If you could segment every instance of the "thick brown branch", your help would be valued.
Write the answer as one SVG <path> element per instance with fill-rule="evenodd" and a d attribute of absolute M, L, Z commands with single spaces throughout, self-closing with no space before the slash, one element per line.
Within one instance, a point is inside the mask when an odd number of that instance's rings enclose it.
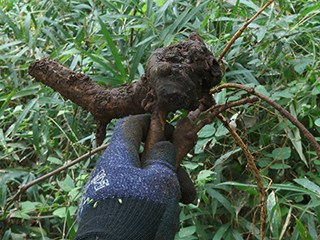
<path fill-rule="evenodd" d="M 217 60 L 219 62 L 221 62 L 222 59 L 225 54 L 229 49 L 231 46 L 235 41 L 242 33 L 250 23 L 260 15 L 274 0 L 269 0 L 261 9 L 261 10 L 254 15 L 250 20 L 244 23 L 244 24 L 236 33 L 228 43 L 226 47 L 224 48 L 223 52 L 222 52 Z"/>
<path fill-rule="evenodd" d="M 64 97 L 72 101 L 92 113 L 95 119 L 103 123 L 107 123 L 114 118 L 120 118 L 132 114 L 138 114 L 146 112 L 141 106 L 141 102 L 147 93 L 147 89 L 144 87 L 143 82 L 139 81 L 129 85 L 123 86 L 119 88 L 108 89 L 92 81 L 89 77 L 71 70 L 57 62 L 49 58 L 45 58 L 31 63 L 28 70 L 30 75 L 34 77 L 36 81 L 41 82 L 59 92 Z"/>
<path fill-rule="evenodd" d="M 293 117 L 289 112 L 284 109 L 278 104 L 273 101 L 264 95 L 258 92 L 253 88 L 248 87 L 240 84 L 230 83 L 226 83 L 228 84 L 223 84 L 214 89 L 210 92 L 212 94 L 218 92 L 219 92 L 224 88 L 237 88 L 242 89 L 246 91 L 251 94 L 255 95 L 266 102 L 277 110 L 285 117 L 289 120 L 303 133 L 305 137 L 313 146 L 316 152 L 319 159 L 320 159 L 320 146 L 317 142 L 312 134 L 305 128 L 303 124 Z"/>

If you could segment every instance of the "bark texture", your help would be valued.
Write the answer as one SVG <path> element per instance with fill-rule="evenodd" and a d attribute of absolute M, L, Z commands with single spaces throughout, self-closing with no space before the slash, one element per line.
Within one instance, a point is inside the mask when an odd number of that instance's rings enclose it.
<path fill-rule="evenodd" d="M 34 77 L 36 81 L 41 82 L 59 92 L 61 95 L 77 104 L 86 110 L 90 111 L 97 121 L 96 139 L 99 146 L 103 142 L 106 130 L 106 125 L 114 118 L 121 118 L 130 115 L 152 112 L 157 109 L 163 113 L 164 117 L 170 112 L 174 112 L 179 109 L 192 110 L 196 109 L 199 105 L 202 99 L 209 94 L 210 89 L 221 81 L 221 70 L 219 65 L 213 55 L 206 47 L 198 32 L 190 32 L 190 38 L 167 47 L 158 49 L 151 54 L 146 64 L 146 74 L 142 76 L 140 81 L 110 89 L 104 87 L 99 85 L 83 74 L 75 72 L 55 61 L 49 58 L 38 60 L 30 64 L 29 69 L 29 74 Z"/>
<path fill-rule="evenodd" d="M 46 58 L 31 63 L 29 67 L 29 74 L 34 77 L 36 81 L 41 82 L 57 91 L 63 96 L 77 104 L 86 110 L 90 111 L 97 121 L 96 138 L 97 145 L 101 145 L 105 137 L 106 125 L 114 118 L 121 118 L 129 115 L 151 112 L 151 122 L 145 146 L 145 150 L 141 159 L 143 161 L 145 154 L 152 145 L 165 139 L 165 129 L 167 114 L 180 109 L 191 110 L 198 108 L 196 112 L 201 112 L 206 99 L 210 99 L 209 92 L 212 87 L 220 83 L 222 75 L 220 67 L 213 55 L 206 47 L 199 34 L 195 31 L 190 33 L 190 38 L 167 47 L 158 49 L 152 53 L 147 62 L 145 72 L 140 81 L 112 89 L 108 89 L 95 83 L 87 76 L 73 71 L 53 60 Z M 177 149 L 177 163 L 176 167 L 182 196 L 180 201 L 186 204 L 190 203 L 196 198 L 196 190 L 190 177 L 180 165 L 183 159 L 196 143 L 198 133 L 190 134 L 194 124 L 191 119 L 187 118 L 179 121 L 176 129 L 173 133 L 171 140 Z"/>

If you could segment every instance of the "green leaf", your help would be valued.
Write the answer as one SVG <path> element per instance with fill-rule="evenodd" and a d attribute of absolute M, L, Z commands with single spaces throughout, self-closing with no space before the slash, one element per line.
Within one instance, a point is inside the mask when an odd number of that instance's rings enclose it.
<path fill-rule="evenodd" d="M 15 211 L 17 212 L 13 212 L 10 216 L 12 218 L 16 218 L 28 220 L 31 218 L 26 212 L 20 211 Z"/>
<path fill-rule="evenodd" d="M 222 124 L 220 124 L 215 134 L 216 137 L 224 136 L 229 132 L 227 128 Z"/>
<path fill-rule="evenodd" d="M 37 101 L 37 99 L 32 99 L 25 107 L 24 109 L 19 116 L 16 121 L 14 127 L 14 132 L 18 132 L 17 131 L 19 128 L 22 122 L 24 121 L 27 114 L 31 112 L 30 111 L 33 107 Z"/>
<path fill-rule="evenodd" d="M 295 179 L 293 180 L 307 189 L 315 193 L 320 196 L 320 187 L 316 184 L 305 178 L 306 179 Z"/>
<path fill-rule="evenodd" d="M 123 83 L 126 82 L 126 74 L 124 68 L 117 50 L 112 39 L 110 34 L 109 34 L 108 30 L 103 22 L 100 17 L 97 17 L 103 34 L 106 40 L 111 51 L 117 66 L 119 71 L 120 71 L 122 78 Z"/>
<path fill-rule="evenodd" d="M 132 61 L 133 63 L 131 69 L 130 68 L 129 82 L 133 81 L 135 77 L 135 75 L 137 71 L 141 59 L 144 54 L 144 51 L 148 45 L 152 42 L 152 40 L 151 38 L 148 42 L 143 45 L 140 45 L 137 50 L 136 48 L 136 53 L 135 53 Z"/>
<path fill-rule="evenodd" d="M 318 237 L 318 231 L 317 220 L 316 222 L 315 218 L 313 214 L 307 214 L 308 223 L 308 227 L 309 233 L 312 238 L 313 239 L 317 239 Z M 316 212 L 315 214 L 317 214 Z"/>
<path fill-rule="evenodd" d="M 233 217 L 235 214 L 234 209 L 232 207 L 230 202 L 221 194 L 217 191 L 209 187 L 206 187 L 206 190 L 210 196 L 218 200 L 229 212 Z"/>
<path fill-rule="evenodd" d="M 3 237 L 3 240 L 7 240 L 12 239 L 9 237 L 12 237 L 11 232 L 11 231 L 9 228 L 5 233 Z"/>
<path fill-rule="evenodd" d="M 317 118 L 319 119 L 315 120 L 314 124 L 319 127 L 320 127 L 320 118 Z M 0 115 L 1 117 L 1 113 Z"/>
<path fill-rule="evenodd" d="M 212 240 L 218 240 L 223 239 L 223 237 L 225 233 L 228 229 L 230 227 L 230 223 L 225 223 L 227 224 L 222 225 L 215 234 Z"/>
<path fill-rule="evenodd" d="M 268 97 L 270 96 L 269 92 L 267 91 L 263 85 L 258 85 L 260 86 L 255 87 L 255 91 L 256 91 Z"/>
<path fill-rule="evenodd" d="M 4 103 L 1 105 L 0 110 L 0 117 L 2 116 L 4 112 L 12 97 L 14 93 L 14 91 L 13 91 L 9 94 L 8 95 Z"/>
<path fill-rule="evenodd" d="M 22 36 L 20 30 L 11 20 L 0 8 L 0 17 L 4 19 L 4 23 L 5 21 L 11 28 L 14 32 L 16 37 L 19 38 Z"/>
<path fill-rule="evenodd" d="M 73 179 L 68 175 L 66 175 L 66 178 L 62 181 L 57 180 L 58 184 L 64 191 L 69 192 L 75 187 Z"/>
<path fill-rule="evenodd" d="M 0 180 L 0 207 L 4 208 L 6 203 L 7 193 L 7 189 L 5 184 L 2 179 L 1 177 Z"/>
<path fill-rule="evenodd" d="M 201 31 L 207 24 L 210 17 L 210 15 L 207 15 L 204 19 L 201 25 L 200 30 Z"/>
<path fill-rule="evenodd" d="M 317 95 L 320 94 L 320 84 L 317 84 L 317 86 L 316 84 L 312 90 L 311 94 L 313 95 Z"/>
<path fill-rule="evenodd" d="M 206 125 L 200 130 L 198 134 L 199 138 L 209 138 L 214 135 L 215 131 L 214 125 L 213 124 L 210 124 Z"/>
<path fill-rule="evenodd" d="M 169 6 L 172 2 L 174 0 L 167 0 L 167 2 L 166 0 L 157 11 L 156 17 L 154 21 L 154 24 L 158 24 L 158 23 L 160 20 L 165 14 L 165 12 Z"/>
<path fill-rule="evenodd" d="M 255 184 L 254 186 L 251 184 L 245 184 L 237 182 L 232 181 L 228 181 L 228 182 L 219 183 L 218 185 L 226 185 L 235 186 L 253 195 L 258 195 L 259 193 L 256 189 L 257 186 Z"/>
<path fill-rule="evenodd" d="M 301 194 L 305 194 L 309 195 L 318 196 L 318 195 L 316 192 L 306 189 L 292 185 L 284 184 L 273 184 L 269 186 L 267 185 L 264 186 L 265 189 L 271 188 L 269 189 L 284 190 L 298 192 Z M 220 185 L 229 185 L 238 187 L 244 190 L 250 189 L 251 188 L 256 189 L 257 187 L 257 185 L 251 184 L 245 184 L 229 181 L 231 182 L 226 182 L 218 184 Z M 258 194 L 258 192 L 255 193 Z"/>
<path fill-rule="evenodd" d="M 59 208 L 54 211 L 53 210 L 53 215 L 58 217 L 61 218 L 65 218 L 67 214 L 67 208 L 65 207 L 61 207 L 63 208 Z"/>
<path fill-rule="evenodd" d="M 40 105 L 41 104 L 53 104 L 62 105 L 66 103 L 60 99 L 58 99 L 50 97 L 39 97 L 38 101 Z"/>
<path fill-rule="evenodd" d="M 258 12 L 260 9 L 260 7 L 256 6 L 254 3 L 254 1 L 241 0 L 241 3 L 244 4 Z"/>
<path fill-rule="evenodd" d="M 135 47 L 137 47 L 141 45 L 147 44 L 157 38 L 157 36 L 155 35 L 151 35 L 153 36 L 148 37 L 137 44 Z"/>
<path fill-rule="evenodd" d="M 199 139 L 197 142 L 196 146 L 195 147 L 195 153 L 198 154 L 202 152 L 203 152 L 205 146 L 210 140 L 211 139 L 204 138 L 203 139 Z"/>
<path fill-rule="evenodd" d="M 285 98 L 292 99 L 293 97 L 293 93 L 292 95 L 289 91 L 289 89 L 283 89 L 285 90 L 275 92 L 272 94 L 272 98 L 273 100 L 277 100 L 281 98 Z"/>
<path fill-rule="evenodd" d="M 186 237 L 191 235 L 195 233 L 196 229 L 196 227 L 194 226 L 191 226 L 183 228 L 180 229 L 178 235 L 179 233 L 179 237 Z"/>
<path fill-rule="evenodd" d="M 278 148 L 273 150 L 272 153 L 272 154 L 274 158 L 277 157 L 277 160 L 281 160 L 288 159 L 291 155 L 291 148 L 289 147 L 285 147 L 283 148 Z"/>
<path fill-rule="evenodd" d="M 286 164 L 280 163 L 276 163 L 274 164 L 269 168 L 274 169 L 286 169 L 291 168 L 291 166 Z"/>
<path fill-rule="evenodd" d="M 302 240 L 313 240 L 311 236 L 310 235 L 307 230 L 300 221 L 296 218 L 296 221 L 299 233 Z"/>
<path fill-rule="evenodd" d="M 74 239 L 76 232 L 76 230 L 74 224 L 74 219 L 71 215 L 70 212 L 70 208 L 68 212 L 67 210 L 67 224 L 69 231 L 69 235 L 71 239 Z"/>
<path fill-rule="evenodd" d="M 164 45 L 165 47 L 170 45 L 170 44 L 173 40 L 175 36 L 176 35 L 171 34 L 167 34 L 164 40 Z"/>
<path fill-rule="evenodd" d="M 268 220 L 270 221 L 272 234 L 275 239 L 279 238 L 279 230 L 277 222 L 277 214 L 278 216 L 277 207 L 277 203 L 278 201 L 275 195 L 275 193 L 273 190 L 269 195 L 267 199 L 267 204 L 266 204 L 268 215 L 270 219 Z"/>
<path fill-rule="evenodd" d="M 319 4 L 315 4 L 315 5 L 312 6 L 312 5 L 309 7 L 305 9 L 304 10 L 300 15 L 299 13 L 299 17 L 300 19 L 304 17 L 303 16 L 310 14 L 316 11 L 320 8 L 320 5 Z"/>
<path fill-rule="evenodd" d="M 53 164 L 63 165 L 63 163 L 60 159 L 53 157 L 48 157 L 47 161 L 48 160 L 50 162 L 55 163 Z"/>
<path fill-rule="evenodd" d="M 288 133 L 289 138 L 295 149 L 298 153 L 301 159 L 305 164 L 307 167 L 308 165 L 308 163 L 304 155 L 303 150 L 301 139 L 300 131 L 298 128 L 294 128 L 291 130 L 287 130 L 287 128 L 283 129 Z M 294 104 L 290 104 L 289 109 L 290 112 L 293 117 L 297 119 L 297 113 Z M 283 120 L 279 118 L 279 122 L 281 122 Z"/>
<path fill-rule="evenodd" d="M 28 45 L 29 44 L 30 38 L 30 25 L 31 15 L 29 11 L 26 15 L 26 17 L 24 23 L 25 37 L 25 41 Z"/>
<path fill-rule="evenodd" d="M 218 159 L 215 161 L 215 165 L 216 164 L 220 163 L 224 161 L 228 158 L 233 154 L 238 152 L 242 149 L 238 148 L 233 151 L 231 151 L 223 155 Z"/>
<path fill-rule="evenodd" d="M 199 181 L 203 181 L 212 180 L 212 176 L 211 178 L 210 176 L 215 174 L 216 173 L 211 171 L 211 170 L 201 170 L 197 177 L 198 182 Z"/>
<path fill-rule="evenodd" d="M 6 49 L 7 48 L 13 46 L 19 45 L 19 44 L 24 42 L 20 40 L 19 40 L 15 41 L 5 44 L 3 44 L 0 46 L 0 50 Z"/>
<path fill-rule="evenodd" d="M 267 28 L 263 26 L 259 26 L 261 27 L 257 30 L 257 41 L 260 42 L 264 37 L 267 31 Z"/>
<path fill-rule="evenodd" d="M 34 89 L 30 88 L 28 89 L 24 89 L 18 92 L 15 92 L 11 98 L 11 100 L 17 99 L 22 97 L 35 95 L 36 94 L 38 93 L 39 89 Z M 2 96 L 1 98 L 0 96 L 0 101 L 6 100 L 6 96 Z"/>
<path fill-rule="evenodd" d="M 302 74 L 306 68 L 308 66 L 312 64 L 314 60 L 312 59 L 314 58 L 308 57 L 303 57 L 305 58 L 301 58 L 288 61 L 293 64 L 294 68 L 294 69 L 298 74 Z"/>
<path fill-rule="evenodd" d="M 28 211 L 32 211 L 39 208 L 39 206 L 43 205 L 39 202 L 24 201 L 26 202 L 22 202 L 20 203 L 21 207 L 21 210 L 28 212 Z"/>
<path fill-rule="evenodd" d="M 193 222 L 195 223 L 196 229 L 196 233 L 199 240 L 202 239 L 206 239 L 206 234 L 204 228 L 205 227 L 197 218 L 193 218 Z"/>
<path fill-rule="evenodd" d="M 80 51 L 84 54 L 88 56 L 95 62 L 99 64 L 103 67 L 110 71 L 112 74 L 122 82 L 123 82 L 123 78 L 119 74 L 115 72 L 113 68 L 107 64 L 103 58 L 95 54 L 92 54 L 84 50 L 80 49 Z"/>

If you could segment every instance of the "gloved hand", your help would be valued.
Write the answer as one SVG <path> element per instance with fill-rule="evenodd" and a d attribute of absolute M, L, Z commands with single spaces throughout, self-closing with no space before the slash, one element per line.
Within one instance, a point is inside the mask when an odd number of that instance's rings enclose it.
<path fill-rule="evenodd" d="M 141 239 L 145 240 L 152 239 L 173 239 L 179 227 L 179 216 L 180 210 L 179 201 L 181 197 L 178 179 L 174 169 L 176 161 L 176 153 L 175 148 L 170 142 L 160 142 L 151 147 L 147 154 L 143 166 L 140 165 L 139 152 L 140 142 L 146 138 L 151 117 L 147 115 L 137 115 L 120 120 L 115 129 L 109 146 L 98 163 L 91 177 L 83 190 L 83 196 L 79 208 L 79 228 L 75 239 Z"/>

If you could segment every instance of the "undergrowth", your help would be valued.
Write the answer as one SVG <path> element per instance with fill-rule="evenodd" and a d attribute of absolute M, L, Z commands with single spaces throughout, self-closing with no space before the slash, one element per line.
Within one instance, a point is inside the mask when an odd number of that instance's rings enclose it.
<path fill-rule="evenodd" d="M 264 5 L 267 1 L 244 0 L 214 1 L 106 1 L 83 1 L 50 0 L 28 1 L 2 1 L 0 12 L 0 204 L 2 211 L 0 229 L 7 228 L 2 239 L 72 239 L 78 227 L 76 213 L 82 188 L 101 154 L 96 155 L 41 183 L 32 187 L 3 213 L 6 204 L 18 190 L 20 186 L 53 170 L 97 147 L 94 140 L 95 122 L 91 115 L 50 88 L 33 81 L 26 71 L 30 62 L 45 57 L 53 58 L 73 70 L 88 75 L 99 84 L 108 87 L 139 80 L 144 71 L 146 60 L 154 50 L 185 39 L 191 30 L 197 30 L 217 58 L 235 32 Z M 232 82 L 254 87 L 289 111 L 296 118 L 320 141 L 320 109 L 319 105 L 320 83 L 319 57 L 320 37 L 320 3 L 315 0 L 290 1 L 277 0 L 268 8 L 244 31 L 224 57 L 225 74 L 221 83 Z M 304 139 L 299 130 L 265 103 L 259 103 L 231 109 L 224 113 L 253 154 L 264 183 L 267 196 L 267 230 L 266 239 L 317 239 L 320 232 L 320 162 L 309 142 Z M 259 198 L 254 177 L 240 148 L 220 122 L 216 121 L 201 130 L 196 148 L 188 155 L 184 165 L 194 181 L 198 192 L 198 199 L 192 204 L 184 205 L 180 217 L 181 227 L 175 239 L 259 239 Z M 245 92 L 225 90 L 214 96 L 218 104 L 238 100 L 247 96 Z M 186 114 L 183 110 L 170 115 L 173 123 Z M 105 143 L 109 141 L 116 119 L 109 124 Z"/>

